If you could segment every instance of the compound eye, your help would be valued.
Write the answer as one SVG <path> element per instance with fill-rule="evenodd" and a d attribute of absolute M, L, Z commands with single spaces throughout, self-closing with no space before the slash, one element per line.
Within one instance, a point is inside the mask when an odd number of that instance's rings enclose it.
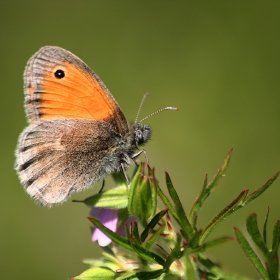
<path fill-rule="evenodd" d="M 136 130 L 136 140 L 138 144 L 142 143 L 143 141 L 143 134 L 141 130 Z"/>
<path fill-rule="evenodd" d="M 143 138 L 142 131 L 138 130 L 136 133 L 137 140 L 138 139 L 142 139 Z"/>

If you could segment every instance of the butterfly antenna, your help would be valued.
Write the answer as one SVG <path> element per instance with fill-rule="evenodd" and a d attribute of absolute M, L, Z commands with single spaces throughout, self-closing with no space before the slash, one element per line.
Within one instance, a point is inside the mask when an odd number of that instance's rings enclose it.
<path fill-rule="evenodd" d="M 140 123 L 150 117 L 163 111 L 168 110 L 178 110 L 178 108 L 176 107 L 166 107 L 161 109 L 160 109 L 150 114 L 142 119 L 141 120 L 139 123 Z"/>
<path fill-rule="evenodd" d="M 135 122 L 136 125 L 139 115 L 139 114 L 142 108 L 144 102 L 146 98 L 149 94 L 149 92 L 145 93 L 140 104 L 136 117 Z"/>

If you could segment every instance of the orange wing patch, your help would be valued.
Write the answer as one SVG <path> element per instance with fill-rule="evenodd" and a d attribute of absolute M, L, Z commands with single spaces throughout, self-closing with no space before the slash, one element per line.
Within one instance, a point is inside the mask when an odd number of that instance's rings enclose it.
<path fill-rule="evenodd" d="M 50 70 L 46 76 L 44 76 L 42 83 L 42 90 L 43 92 L 40 97 L 37 107 L 41 118 L 45 119 L 56 118 L 76 118 L 102 120 L 107 119 L 114 115 L 114 111 L 118 111 L 118 108 L 115 103 L 104 90 L 97 80 L 84 70 L 76 67 L 72 64 L 67 62 L 62 65 L 64 66 L 57 66 Z M 55 77 L 56 70 L 60 70 L 64 71 L 65 76 L 59 79 Z"/>
<path fill-rule="evenodd" d="M 56 119 L 86 119 L 103 120 L 112 124 L 115 128 L 116 132 L 123 135 L 127 133 L 129 129 L 126 119 L 115 99 L 101 80 L 83 61 L 71 53 L 58 47 L 53 47 L 47 46 L 39 50 L 28 62 L 24 74 L 25 102 L 25 106 L 27 117 L 30 123 L 34 123 L 41 120 Z"/>

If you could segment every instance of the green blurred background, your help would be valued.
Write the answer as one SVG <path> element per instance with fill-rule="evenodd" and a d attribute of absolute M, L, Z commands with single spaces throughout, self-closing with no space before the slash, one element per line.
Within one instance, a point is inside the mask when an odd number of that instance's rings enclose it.
<path fill-rule="evenodd" d="M 0 264 L 2 279 L 67 279 L 80 273 L 87 268 L 81 263 L 82 258 L 98 257 L 101 251 L 96 244 L 91 243 L 87 209 L 84 205 L 68 202 L 50 209 L 37 206 L 23 190 L 13 169 L 15 148 L 18 136 L 27 124 L 23 108 L 23 89 L 22 75 L 27 60 L 42 46 L 55 45 L 65 48 L 83 59 L 102 79 L 114 95 L 129 120 L 134 120 L 142 96 L 147 91 L 151 93 L 143 107 L 141 117 L 165 106 L 178 106 L 180 111 L 162 113 L 147 120 L 154 130 L 153 139 L 146 147 L 151 165 L 155 167 L 160 184 L 164 187 L 164 170 L 168 171 L 187 210 L 200 191 L 205 173 L 212 177 L 230 149 L 235 148 L 232 160 L 226 175 L 220 186 L 208 199 L 199 215 L 198 227 L 204 227 L 213 216 L 244 189 L 256 190 L 280 169 L 280 78 L 280 1 L 72 1 L 0 1 L 1 58 L 0 62 L 1 84 L 1 188 Z M 270 235 L 273 223 L 280 218 L 279 193 L 280 183 L 279 178 L 272 187 L 257 200 L 224 221 L 208 239 L 225 235 L 233 235 L 232 227 L 236 226 L 244 230 L 244 219 L 252 212 L 257 212 L 262 225 L 267 206 L 271 206 Z M 228 270 L 256 278 L 256 274 L 238 246 L 237 241 L 233 241 L 209 252 L 209 256 Z M 71 197 L 81 199 L 96 192 L 100 185 Z M 112 180 L 105 184 L 112 187 Z"/>

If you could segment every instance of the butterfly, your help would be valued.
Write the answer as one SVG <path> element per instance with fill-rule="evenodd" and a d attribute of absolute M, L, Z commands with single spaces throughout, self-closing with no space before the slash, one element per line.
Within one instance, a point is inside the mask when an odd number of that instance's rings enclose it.
<path fill-rule="evenodd" d="M 47 46 L 42 48 L 30 58 L 25 69 L 24 76 L 25 109 L 29 125 L 20 135 L 17 146 L 15 167 L 21 182 L 29 195 L 41 204 L 50 206 L 65 201 L 71 194 L 82 190 L 102 179 L 108 174 L 115 172 L 125 171 L 130 164 L 134 162 L 141 152 L 138 148 L 150 140 L 152 131 L 149 125 L 143 125 L 139 122 L 129 125 L 119 105 L 100 78 L 80 59 L 68 51 L 58 47 Z M 175 111 L 175 107 L 166 107 L 161 110 L 171 109 Z"/>

